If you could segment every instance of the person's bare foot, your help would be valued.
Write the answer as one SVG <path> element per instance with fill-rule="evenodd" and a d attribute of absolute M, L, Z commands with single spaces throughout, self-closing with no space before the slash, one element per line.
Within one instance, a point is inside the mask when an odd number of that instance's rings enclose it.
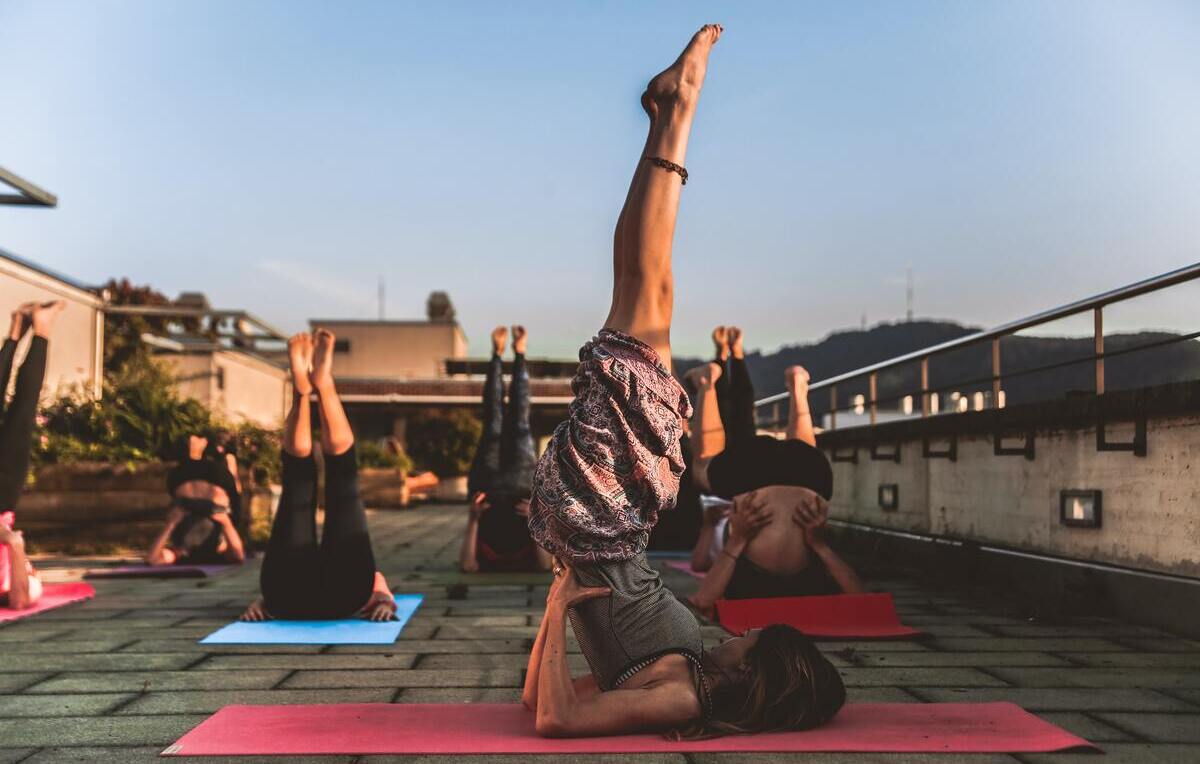
<path fill-rule="evenodd" d="M 492 331 L 491 335 L 493 354 L 498 356 L 503 354 L 507 340 L 507 328 L 503 326 L 498 326 Z"/>
<path fill-rule="evenodd" d="M 728 330 L 728 334 L 730 351 L 735 359 L 744 359 L 743 336 L 742 329 L 730 326 Z"/>
<path fill-rule="evenodd" d="M 702 27 L 694 36 L 676 61 L 668 68 L 651 80 L 641 98 L 642 105 L 652 121 L 671 107 L 694 108 L 704 81 L 709 53 L 724 30 L 720 24 L 709 24 Z"/>
<path fill-rule="evenodd" d="M 716 326 L 711 334 L 714 345 L 716 358 L 723 361 L 727 358 L 729 353 L 728 332 L 726 326 Z"/>
<path fill-rule="evenodd" d="M 693 368 L 684 374 L 684 378 L 692 384 L 696 390 L 704 390 L 712 387 L 722 374 L 722 367 L 717 363 L 713 362 L 709 362 Z"/>
<path fill-rule="evenodd" d="M 810 376 L 806 369 L 803 366 L 795 365 L 786 369 L 785 374 L 786 381 L 789 392 L 795 393 L 799 392 L 804 395 L 807 395 Z"/>
<path fill-rule="evenodd" d="M 527 348 L 527 332 L 524 326 L 520 325 L 512 325 L 513 347 L 514 353 L 524 355 Z"/>
<path fill-rule="evenodd" d="M 294 335 L 288 340 L 288 355 L 294 391 L 299 396 L 309 396 L 312 391 L 312 384 L 309 376 L 311 371 L 313 356 L 313 338 L 308 332 L 302 332 Z"/>
<path fill-rule="evenodd" d="M 335 335 L 327 329 L 318 329 L 314 335 L 314 343 L 312 369 L 309 378 L 314 388 L 321 394 L 334 389 L 334 382 L 332 372 L 333 353 L 335 342 Z"/>
<path fill-rule="evenodd" d="M 57 300 L 39 304 L 33 307 L 30 320 L 35 335 L 45 338 L 48 338 L 54 323 L 58 316 L 66 308 L 65 301 Z"/>
<path fill-rule="evenodd" d="M 30 323 L 30 315 L 32 311 L 36 306 L 36 303 L 24 303 L 12 312 L 9 338 L 15 341 L 19 341 L 29 327 Z"/>

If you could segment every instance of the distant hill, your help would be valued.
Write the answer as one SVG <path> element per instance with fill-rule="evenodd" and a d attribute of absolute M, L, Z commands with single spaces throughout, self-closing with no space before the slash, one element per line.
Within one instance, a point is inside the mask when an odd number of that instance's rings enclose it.
<path fill-rule="evenodd" d="M 816 343 L 786 346 L 772 353 L 749 352 L 746 357 L 757 398 L 785 391 L 783 370 L 796 363 L 809 369 L 814 382 L 980 331 L 950 321 L 915 321 L 881 324 L 866 330 L 836 331 Z M 1006 400 L 1010 404 L 1061 397 L 1072 391 L 1093 390 L 1092 338 L 1014 336 L 1001 341 L 1001 367 Z M 1200 378 L 1200 342 L 1194 340 L 1174 342 L 1159 347 L 1113 356 L 1123 350 L 1155 343 L 1167 343 L 1180 336 L 1165 331 L 1106 335 L 1106 389 L 1119 390 Z M 990 342 L 936 357 L 930 361 L 931 388 L 944 393 L 990 391 L 991 361 Z M 880 375 L 878 394 L 881 400 L 919 390 L 919 365 L 915 362 Z M 866 376 L 857 381 L 839 386 L 839 401 L 847 401 L 855 394 L 867 394 Z M 680 374 L 708 359 L 675 358 L 675 368 Z M 1050 370 L 1023 375 L 1018 372 L 1074 360 L 1079 362 Z M 814 396 L 813 407 L 817 413 L 829 410 L 827 396 Z M 977 384 L 962 384 L 973 379 Z"/>

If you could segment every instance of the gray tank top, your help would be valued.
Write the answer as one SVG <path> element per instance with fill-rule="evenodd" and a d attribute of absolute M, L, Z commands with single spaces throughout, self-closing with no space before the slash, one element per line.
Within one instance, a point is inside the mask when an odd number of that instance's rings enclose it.
<path fill-rule="evenodd" d="M 573 570 L 583 586 L 606 586 L 612 588 L 612 596 L 587 600 L 570 609 L 568 615 L 581 650 L 601 690 L 612 690 L 654 659 L 669 654 L 684 654 L 698 667 L 703 648 L 699 623 L 689 609 L 662 585 L 658 574 L 649 565 L 644 552 L 630 560 L 592 564 L 577 564 Z"/>

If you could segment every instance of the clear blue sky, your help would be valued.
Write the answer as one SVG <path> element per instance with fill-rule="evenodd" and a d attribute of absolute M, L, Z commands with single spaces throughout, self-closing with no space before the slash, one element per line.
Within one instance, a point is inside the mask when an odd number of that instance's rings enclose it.
<path fill-rule="evenodd" d="M 701 22 L 722 21 L 728 31 L 715 50 L 694 133 L 676 247 L 676 353 L 703 353 L 713 323 L 741 323 L 755 348 L 817 338 L 831 330 L 903 316 L 905 264 L 917 272 L 917 314 L 989 325 L 1200 259 L 1200 2 L 1162 0 L 1021 2 L 438 2 L 92 1 L 0 0 L 0 163 L 60 195 L 58 210 L 0 208 L 0 246 L 91 283 L 122 275 L 165 291 L 204 290 L 217 306 L 246 308 L 289 330 L 313 316 L 374 317 L 377 278 L 386 277 L 388 317 L 419 317 L 430 289 L 449 290 L 477 354 L 496 322 L 529 324 L 536 354 L 569 355 L 603 320 L 609 295 L 611 230 L 645 133 L 637 98 L 648 78 L 670 61 Z M 1136 323 L 1181 326 L 1200 295 L 1196 289 L 1130 315 Z"/>

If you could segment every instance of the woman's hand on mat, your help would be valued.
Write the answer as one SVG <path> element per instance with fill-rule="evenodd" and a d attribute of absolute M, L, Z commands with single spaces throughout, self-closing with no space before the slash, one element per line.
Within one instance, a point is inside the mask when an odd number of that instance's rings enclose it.
<path fill-rule="evenodd" d="M 378 622 L 395 620 L 396 607 L 394 598 L 390 591 L 380 591 L 376 590 L 372 594 L 370 599 L 363 610 L 365 616 L 368 620 Z"/>
<path fill-rule="evenodd" d="M 479 519 L 483 513 L 489 510 L 492 506 L 487 501 L 487 493 L 480 491 L 475 494 L 472 498 L 469 513 L 470 518 L 475 519 Z"/>
<path fill-rule="evenodd" d="M 554 564 L 554 580 L 550 588 L 547 600 L 548 607 L 568 608 L 588 599 L 611 596 L 612 590 L 608 587 L 583 587 L 578 581 L 571 567 L 556 560 Z"/>
<path fill-rule="evenodd" d="M 250 622 L 260 622 L 272 619 L 265 607 L 264 600 L 260 597 L 254 601 L 249 605 L 241 616 L 240 620 Z"/>
<path fill-rule="evenodd" d="M 764 501 L 759 501 L 756 491 L 735 498 L 733 509 L 729 516 L 730 543 L 744 543 L 750 541 L 765 527 L 772 521 L 773 514 L 769 505 Z"/>

